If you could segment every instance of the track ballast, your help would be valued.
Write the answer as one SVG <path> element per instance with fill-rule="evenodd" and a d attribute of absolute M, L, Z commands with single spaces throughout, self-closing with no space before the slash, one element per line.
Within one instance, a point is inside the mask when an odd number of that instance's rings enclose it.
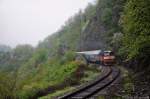
<path fill-rule="evenodd" d="M 100 76 L 94 81 L 90 83 L 85 86 L 84 86 L 77 90 L 73 92 L 67 94 L 61 97 L 58 98 L 60 99 L 86 99 L 91 97 L 97 93 L 110 85 L 117 79 L 120 74 L 120 70 L 118 68 L 114 67 L 103 67 L 101 76 Z"/>

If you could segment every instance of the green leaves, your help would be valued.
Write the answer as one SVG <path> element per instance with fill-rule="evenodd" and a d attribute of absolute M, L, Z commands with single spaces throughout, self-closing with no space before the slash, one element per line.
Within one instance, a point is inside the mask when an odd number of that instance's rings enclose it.
<path fill-rule="evenodd" d="M 145 55 L 149 53 L 145 52 L 141 52 L 140 48 L 141 49 L 145 49 L 145 44 L 148 44 L 149 46 L 150 33 L 150 6 L 149 8 L 150 1 L 148 0 L 142 1 L 132 0 L 128 0 L 126 5 L 125 8 L 123 17 L 123 21 L 122 23 L 124 32 L 124 34 L 125 32 L 123 41 L 124 43 L 124 47 L 126 47 L 128 54 L 128 58 L 131 59 L 138 57 L 142 54 L 141 53 L 145 54 Z"/>
<path fill-rule="evenodd" d="M 39 64 L 44 62 L 47 61 L 48 57 L 48 50 L 46 49 L 37 49 L 33 56 L 34 61 L 35 59 L 36 64 Z"/>
<path fill-rule="evenodd" d="M 104 11 L 100 12 L 102 13 L 101 19 L 105 24 L 109 25 L 112 19 L 112 9 L 110 8 L 106 8 L 102 10 Z"/>
<path fill-rule="evenodd" d="M 15 90 L 16 92 L 15 88 L 16 88 L 15 84 L 16 80 L 13 73 L 10 74 L 3 72 L 0 71 L 0 99 L 6 99 L 11 98 L 11 99 L 15 98 Z"/>

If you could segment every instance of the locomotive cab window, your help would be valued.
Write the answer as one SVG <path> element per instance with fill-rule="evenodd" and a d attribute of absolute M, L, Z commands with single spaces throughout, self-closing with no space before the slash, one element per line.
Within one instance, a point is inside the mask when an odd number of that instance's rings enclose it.
<path fill-rule="evenodd" d="M 111 56 L 115 54 L 112 52 L 104 52 L 104 56 Z"/>

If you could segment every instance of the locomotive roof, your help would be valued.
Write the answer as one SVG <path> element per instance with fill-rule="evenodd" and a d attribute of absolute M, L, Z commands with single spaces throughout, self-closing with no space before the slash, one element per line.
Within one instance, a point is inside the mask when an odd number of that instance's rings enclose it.
<path fill-rule="evenodd" d="M 111 51 L 107 50 L 109 51 L 104 51 L 104 53 L 107 52 L 109 53 L 113 51 Z"/>
<path fill-rule="evenodd" d="M 91 51 L 87 51 L 79 52 L 75 52 L 78 54 L 91 55 L 97 55 L 101 53 L 103 51 L 101 50 L 95 50 Z"/>

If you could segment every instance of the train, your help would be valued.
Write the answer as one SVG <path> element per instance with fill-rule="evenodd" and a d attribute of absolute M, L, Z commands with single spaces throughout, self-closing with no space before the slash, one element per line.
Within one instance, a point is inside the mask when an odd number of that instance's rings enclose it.
<path fill-rule="evenodd" d="M 93 51 L 89 51 L 75 52 L 78 54 L 82 55 L 88 64 L 91 63 L 103 65 L 105 65 L 109 66 L 110 64 L 110 66 L 114 64 L 115 64 L 115 58 L 116 58 L 113 51 L 107 50 L 108 51 L 96 50 L 91 50 Z"/>

